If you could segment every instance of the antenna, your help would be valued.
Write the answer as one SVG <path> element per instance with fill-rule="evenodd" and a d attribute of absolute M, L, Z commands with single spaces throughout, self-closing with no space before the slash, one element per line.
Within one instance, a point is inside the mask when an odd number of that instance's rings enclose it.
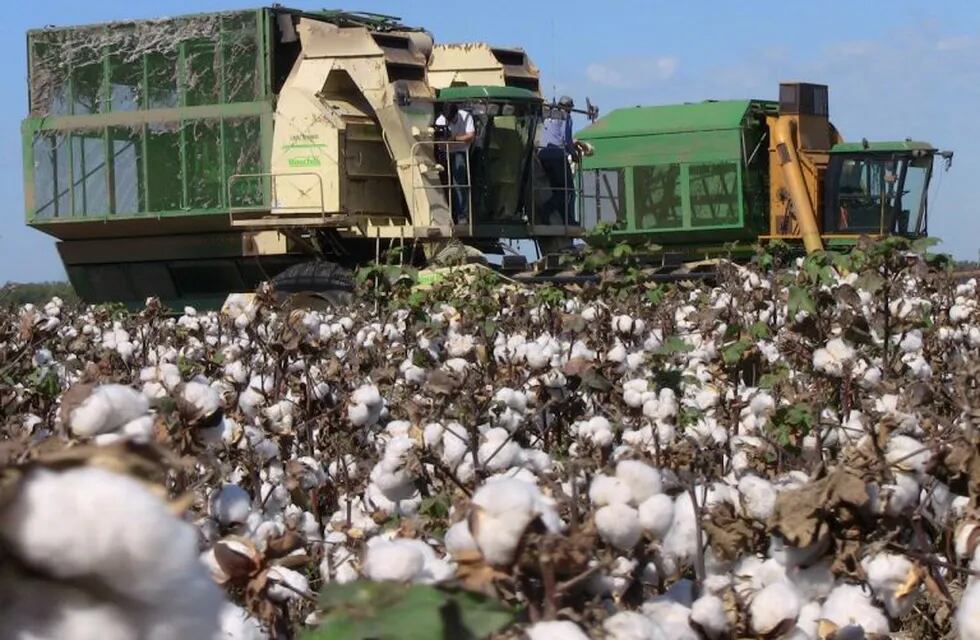
<path fill-rule="evenodd" d="M 550 21 L 551 33 L 551 41 L 550 45 L 551 51 L 551 70 L 550 70 L 552 82 L 552 103 L 557 99 L 557 93 L 555 80 L 556 76 L 556 57 L 555 34 L 555 19 L 553 14 Z"/>

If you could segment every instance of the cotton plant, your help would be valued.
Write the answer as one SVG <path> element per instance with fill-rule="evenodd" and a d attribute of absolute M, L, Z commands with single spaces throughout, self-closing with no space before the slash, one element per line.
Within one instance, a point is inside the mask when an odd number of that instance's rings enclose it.
<path fill-rule="evenodd" d="M 434 290 L 421 306 L 403 307 L 393 298 L 380 315 L 369 304 L 328 311 L 284 310 L 263 293 L 231 298 L 221 313 L 188 308 L 166 317 L 152 302 L 142 315 L 113 316 L 97 308 L 74 310 L 59 302 L 19 310 L 0 337 L 0 356 L 25 350 L 2 400 L 18 447 L 64 444 L 83 452 L 175 451 L 165 486 L 194 534 L 193 560 L 227 595 L 208 604 L 214 637 L 262 639 L 284 625 L 296 631 L 321 620 L 313 592 L 318 587 L 368 580 L 447 589 L 460 583 L 525 607 L 537 621 L 517 623 L 514 637 L 725 638 L 735 634 L 801 639 L 900 632 L 909 611 L 927 611 L 929 557 L 941 561 L 954 601 L 945 629 L 972 639 L 980 593 L 960 568 L 976 567 L 976 522 L 968 483 L 976 426 L 969 377 L 980 343 L 976 282 L 952 282 L 911 269 L 891 275 L 889 304 L 872 288 L 880 274 L 833 273 L 817 282 L 803 260 L 773 274 L 753 265 L 726 267 L 716 282 L 661 289 L 655 297 L 639 286 L 617 295 L 584 286 L 547 301 L 521 286 L 508 286 L 494 301 Z M 547 553 L 558 554 L 556 591 L 546 596 Z M 921 520 L 921 539 L 890 524 Z M 835 554 L 846 547 L 855 562 L 846 573 Z M 106 634 L 120 627 L 111 616 L 98 618 Z M 835 523 L 846 522 L 857 529 L 839 539 Z M 796 310 L 801 290 L 815 305 Z M 949 549 L 944 531 L 957 532 Z M 256 597 L 240 599 L 246 585 Z"/>

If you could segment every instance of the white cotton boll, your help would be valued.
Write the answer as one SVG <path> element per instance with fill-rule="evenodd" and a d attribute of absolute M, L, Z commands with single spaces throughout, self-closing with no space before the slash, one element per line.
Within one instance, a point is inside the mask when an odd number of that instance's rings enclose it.
<path fill-rule="evenodd" d="M 912 353 L 920 351 L 923 345 L 923 339 L 921 330 L 915 328 L 914 330 L 907 332 L 899 344 L 900 349 L 904 352 L 908 353 Z"/>
<path fill-rule="evenodd" d="M 502 403 L 516 412 L 525 413 L 527 409 L 527 396 L 522 392 L 506 387 L 498 390 L 495 395 L 495 400 Z"/>
<path fill-rule="evenodd" d="M 69 418 L 69 426 L 73 434 L 80 437 L 87 437 L 115 430 L 130 421 L 145 414 L 149 409 L 149 401 L 143 394 L 127 386 L 115 384 L 97 386 L 82 403 L 71 411 Z"/>
<path fill-rule="evenodd" d="M 139 443 L 145 443 L 152 440 L 155 421 L 154 416 L 150 415 L 144 415 L 128 422 L 120 428 L 119 433 L 126 438 Z"/>
<path fill-rule="evenodd" d="M 761 635 L 769 634 L 788 620 L 796 622 L 802 604 L 796 592 L 790 585 L 775 583 L 764 588 L 753 597 L 749 610 L 751 621 L 751 627 L 754 632 Z"/>
<path fill-rule="evenodd" d="M 458 556 L 469 552 L 478 551 L 478 547 L 470 532 L 468 523 L 464 520 L 451 525 L 447 530 L 444 539 L 444 544 L 447 552 L 454 556 Z"/>
<path fill-rule="evenodd" d="M 495 418 L 494 424 L 502 428 L 511 433 L 519 429 L 524 422 L 525 418 L 523 414 L 514 410 L 509 407 L 505 407 L 503 411 Z"/>
<path fill-rule="evenodd" d="M 965 304 L 957 303 L 952 306 L 949 311 L 949 319 L 955 324 L 959 324 L 969 319 L 971 312 L 971 307 Z"/>
<path fill-rule="evenodd" d="M 351 401 L 355 404 L 362 404 L 371 407 L 375 407 L 381 405 L 382 401 L 378 388 L 374 385 L 363 385 L 354 391 L 351 396 Z"/>
<path fill-rule="evenodd" d="M 685 561 L 693 557 L 696 546 L 696 529 L 697 525 L 694 507 L 689 494 L 685 492 L 678 495 L 674 502 L 673 516 L 671 524 L 663 539 L 663 547 L 666 552 L 680 561 Z"/>
<path fill-rule="evenodd" d="M 485 559 L 490 563 L 496 565 L 505 565 L 510 563 L 526 528 L 536 515 L 537 487 L 522 480 L 505 478 L 488 481 L 475 492 L 472 498 L 472 504 L 478 507 L 471 521 L 471 533 Z"/>
<path fill-rule="evenodd" d="M 229 602 L 224 604 L 220 612 L 220 631 L 211 640 L 267 640 L 268 636 L 265 632 L 260 622 L 251 616 L 241 607 Z"/>
<path fill-rule="evenodd" d="M 662 539 L 669 530 L 672 524 L 674 512 L 674 503 L 667 494 L 658 494 L 652 496 L 639 505 L 638 511 L 641 526 L 656 539 Z"/>
<path fill-rule="evenodd" d="M 376 422 L 375 412 L 369 407 L 363 404 L 354 404 L 348 406 L 348 418 L 353 425 L 357 427 L 361 427 Z"/>
<path fill-rule="evenodd" d="M 588 362 L 591 362 L 595 360 L 597 355 L 595 351 L 589 348 L 588 345 L 580 340 L 576 340 L 572 345 L 568 359 L 579 358 Z"/>
<path fill-rule="evenodd" d="M 478 458 L 481 465 L 491 471 L 503 471 L 514 465 L 521 457 L 521 446 L 510 439 L 507 430 L 500 428 L 491 428 L 484 435 L 485 442 L 478 448 Z"/>
<path fill-rule="evenodd" d="M 385 425 L 384 431 L 394 438 L 401 437 L 408 437 L 412 427 L 412 422 L 405 420 L 392 420 Z"/>
<path fill-rule="evenodd" d="M 645 396 L 648 392 L 648 382 L 644 379 L 635 379 L 624 382 L 623 386 L 623 394 L 624 402 L 632 408 L 639 408 L 643 406 L 645 400 Z"/>
<path fill-rule="evenodd" d="M 462 358 L 450 358 L 443 363 L 443 368 L 456 374 L 464 374 L 466 370 L 470 365 L 468 361 Z"/>
<path fill-rule="evenodd" d="M 624 345 L 618 341 L 613 348 L 607 352 L 606 359 L 611 362 L 618 363 L 622 363 L 626 361 L 627 355 L 627 351 Z"/>
<path fill-rule="evenodd" d="M 932 459 L 932 453 L 929 448 L 919 441 L 911 437 L 903 435 L 893 435 L 889 440 L 886 447 L 885 457 L 889 464 L 898 469 L 915 473 L 921 475 L 925 473 Z"/>
<path fill-rule="evenodd" d="M 980 524 L 973 522 L 968 522 L 959 526 L 955 534 L 955 551 L 957 556 L 961 559 L 965 559 L 971 557 L 975 550 L 971 544 L 971 542 Z"/>
<path fill-rule="evenodd" d="M 894 475 L 896 482 L 879 486 L 875 483 L 869 483 L 867 487 L 870 499 L 870 505 L 873 512 L 879 514 L 884 513 L 896 517 L 906 513 L 918 504 L 920 492 L 920 486 L 915 474 L 910 473 L 896 472 Z"/>
<path fill-rule="evenodd" d="M 608 640 L 660 640 L 664 638 L 663 633 L 659 626 L 647 616 L 637 612 L 629 611 L 621 611 L 603 621 L 603 629 L 607 635 Z"/>
<path fill-rule="evenodd" d="M 794 630 L 787 636 L 787 640 L 812 640 L 818 637 L 819 621 L 821 606 L 818 602 L 807 602 L 801 607 L 796 626 Z"/>
<path fill-rule="evenodd" d="M 698 624 L 709 638 L 720 638 L 728 632 L 729 622 L 725 610 L 724 602 L 716 595 L 707 594 L 702 596 L 693 602 L 691 609 L 691 621 Z"/>
<path fill-rule="evenodd" d="M 888 635 L 890 631 L 888 620 L 882 611 L 872 603 L 871 596 L 859 586 L 850 584 L 841 584 L 833 589 L 822 606 L 820 618 L 829 620 L 839 627 L 846 627 L 850 625 L 858 625 L 863 628 L 864 634 L 875 634 Z"/>
<path fill-rule="evenodd" d="M 102 600 L 77 588 L 62 585 L 56 582 L 38 580 L 14 575 L 0 575 L 1 580 L 17 584 L 15 588 L 8 587 L 3 590 L 4 616 L 0 618 L 0 637 L 22 640 L 131 640 L 139 637 L 142 632 L 126 604 Z"/>
<path fill-rule="evenodd" d="M 654 640 L 701 640 L 701 636 L 689 624 L 691 609 L 688 607 L 665 596 L 661 596 L 643 604 L 641 609 L 644 615 L 648 616 L 659 626 L 661 636 L 654 636 Z"/>
<path fill-rule="evenodd" d="M 529 367 L 533 370 L 539 370 L 544 368 L 549 365 L 552 355 L 550 351 L 546 349 L 536 342 L 527 343 L 525 354 L 525 359 Z"/>
<path fill-rule="evenodd" d="M 625 504 L 630 502 L 632 498 L 630 487 L 624 482 L 618 478 L 601 474 L 595 476 L 590 484 L 589 493 L 590 500 L 594 506 L 599 507 L 605 506 L 611 504 Z"/>
<path fill-rule="evenodd" d="M 811 566 L 787 568 L 787 577 L 797 589 L 803 598 L 809 600 L 821 599 L 826 597 L 834 587 L 835 578 L 831 569 L 831 558 L 824 558 Z"/>
<path fill-rule="evenodd" d="M 267 574 L 271 584 L 267 591 L 269 598 L 276 602 L 284 602 L 301 599 L 304 594 L 309 594 L 309 582 L 305 575 L 296 571 L 280 566 L 272 566 Z"/>
<path fill-rule="evenodd" d="M 880 553 L 872 557 L 866 557 L 862 560 L 861 565 L 866 575 L 868 584 L 877 597 L 885 606 L 890 616 L 897 618 L 904 616 L 911 608 L 914 603 L 917 590 L 913 587 L 918 584 L 918 575 L 916 566 L 903 555 L 884 553 Z"/>
<path fill-rule="evenodd" d="M 184 385 L 181 395 L 184 401 L 193 406 L 197 415 L 203 417 L 211 416 L 219 410 L 221 405 L 220 397 L 217 391 L 208 385 L 195 381 L 190 381 Z"/>
<path fill-rule="evenodd" d="M 0 536 L 6 549 L 51 578 L 103 585 L 111 593 L 124 594 L 133 607 L 167 608 L 171 614 L 185 617 L 180 623 L 190 629 L 206 626 L 216 629 L 221 596 L 198 558 L 198 535 L 192 526 L 174 517 L 165 503 L 135 479 L 93 467 L 78 467 L 61 473 L 39 470 L 30 472 L 16 496 L 0 513 Z"/>
<path fill-rule="evenodd" d="M 956 628 L 962 640 L 980 640 L 980 581 L 975 580 L 964 590 L 956 611 Z"/>
<path fill-rule="evenodd" d="M 749 403 L 749 411 L 756 416 L 764 416 L 770 414 L 775 408 L 775 402 L 772 396 L 765 391 L 761 391 L 753 396 Z"/>
<path fill-rule="evenodd" d="M 537 449 L 523 449 L 521 459 L 522 465 L 538 474 L 549 473 L 554 467 L 554 463 L 551 457 L 547 452 Z"/>
<path fill-rule="evenodd" d="M 636 545 L 642 535 L 643 530 L 640 524 L 639 515 L 636 509 L 624 504 L 612 504 L 600 508 L 595 514 L 595 521 L 600 537 L 605 541 L 615 547 L 625 551 L 632 550 Z"/>
<path fill-rule="evenodd" d="M 426 447 L 433 448 L 442 443 L 446 431 L 442 424 L 438 423 L 429 423 L 424 426 L 423 431 L 423 443 Z"/>
<path fill-rule="evenodd" d="M 777 492 L 771 482 L 753 475 L 746 475 L 739 479 L 738 486 L 738 491 L 741 497 L 740 503 L 743 511 L 748 517 L 761 522 L 766 522 L 774 510 L 777 496 Z"/>
<path fill-rule="evenodd" d="M 34 354 L 32 361 L 35 367 L 43 367 L 51 363 L 53 360 L 51 350 L 42 348 L 37 350 Z"/>
<path fill-rule="evenodd" d="M 855 353 L 854 349 L 843 340 L 839 338 L 835 338 L 827 342 L 825 347 L 816 350 L 813 355 L 813 364 L 814 368 L 829 375 L 838 377 L 843 374 L 844 367 L 852 363 L 854 359 Z"/>
<path fill-rule="evenodd" d="M 660 471 L 646 463 L 636 460 L 621 460 L 616 467 L 616 477 L 628 486 L 631 497 L 631 502 L 635 505 L 642 503 L 650 497 L 662 491 L 662 481 Z"/>
<path fill-rule="evenodd" d="M 244 384 L 248 378 L 248 370 L 246 364 L 240 360 L 234 360 L 234 361 L 226 363 L 223 368 L 223 374 L 226 379 L 236 384 Z"/>
<path fill-rule="evenodd" d="M 379 581 L 411 582 L 422 572 L 425 565 L 425 557 L 420 549 L 409 545 L 399 544 L 395 541 L 373 540 L 368 545 L 363 569 L 365 576 L 372 580 Z"/>
<path fill-rule="evenodd" d="M 526 631 L 528 640 L 589 640 L 588 636 L 575 623 L 568 621 L 545 621 L 532 624 Z"/>
<path fill-rule="evenodd" d="M 446 352 L 453 358 L 463 358 L 469 354 L 475 347 L 475 340 L 472 335 L 450 332 L 446 344 Z"/>
<path fill-rule="evenodd" d="M 720 395 L 717 389 L 712 386 L 707 386 L 698 390 L 694 397 L 694 406 L 702 411 L 706 411 L 716 405 L 720 399 Z"/>

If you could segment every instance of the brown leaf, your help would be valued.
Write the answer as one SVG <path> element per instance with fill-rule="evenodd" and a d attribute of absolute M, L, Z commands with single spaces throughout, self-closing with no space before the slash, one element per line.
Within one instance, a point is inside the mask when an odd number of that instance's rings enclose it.
<path fill-rule="evenodd" d="M 237 536 L 230 536 L 214 544 L 213 550 L 214 556 L 219 567 L 226 577 L 226 581 L 235 583 L 240 582 L 254 575 L 262 566 L 262 557 L 256 547 L 249 539 Z"/>
<path fill-rule="evenodd" d="M 270 539 L 267 544 L 266 549 L 266 556 L 270 558 L 280 558 L 303 546 L 303 538 L 297 533 L 293 531 L 286 531 L 283 535 Z"/>
<path fill-rule="evenodd" d="M 451 395 L 458 386 L 458 382 L 456 378 L 450 374 L 442 370 L 437 369 L 430 372 L 426 384 L 427 389 L 433 393 L 440 395 Z"/>
<path fill-rule="evenodd" d="M 486 563 L 479 551 L 465 551 L 454 556 L 457 566 L 456 578 L 462 587 L 468 590 L 478 592 L 496 598 L 498 594 L 497 582 L 508 578 L 508 574 Z"/>
<path fill-rule="evenodd" d="M 753 537 L 753 532 L 750 524 L 745 520 L 737 516 L 732 505 L 728 503 L 720 503 L 709 511 L 708 517 L 704 519 L 702 525 L 708 536 L 711 547 L 723 560 L 733 560 L 743 555 L 745 550 L 749 548 Z"/>
<path fill-rule="evenodd" d="M 394 382 L 397 376 L 397 370 L 393 367 L 376 367 L 370 372 L 369 376 L 373 382 L 381 384 Z"/>
<path fill-rule="evenodd" d="M 561 318 L 561 326 L 563 330 L 575 333 L 579 333 L 585 330 L 587 326 L 587 321 L 579 314 L 563 314 Z"/>
<path fill-rule="evenodd" d="M 846 470 L 838 469 L 827 476 L 798 489 L 781 492 L 777 498 L 775 508 L 769 523 L 770 529 L 780 534 L 793 546 L 804 547 L 817 541 L 831 517 L 844 526 L 851 525 L 868 510 L 870 501 L 864 480 Z"/>
<path fill-rule="evenodd" d="M 96 385 L 92 383 L 77 383 L 72 385 L 69 389 L 62 394 L 59 415 L 62 426 L 67 431 L 69 427 L 71 413 L 79 406 L 90 396 Z"/>
<path fill-rule="evenodd" d="M 569 359 L 565 364 L 563 368 L 563 374 L 567 376 L 579 376 L 590 366 L 590 362 L 581 356 L 577 356 Z"/>
<path fill-rule="evenodd" d="M 281 614 L 278 607 L 266 597 L 266 591 L 269 583 L 267 571 L 262 571 L 247 582 L 245 593 L 245 599 L 247 607 L 255 616 L 271 627 L 275 627 Z"/>

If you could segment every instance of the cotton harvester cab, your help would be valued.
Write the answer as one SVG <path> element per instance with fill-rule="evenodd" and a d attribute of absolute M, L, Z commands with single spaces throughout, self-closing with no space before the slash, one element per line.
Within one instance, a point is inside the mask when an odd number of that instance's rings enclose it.
<path fill-rule="evenodd" d="M 778 239 L 802 245 L 807 252 L 851 245 L 862 235 L 920 237 L 927 233 L 928 188 L 936 154 L 950 162 L 952 152 L 940 152 L 928 143 L 910 141 L 845 143 L 829 120 L 827 86 L 803 83 L 780 84 L 779 101 L 731 100 L 615 110 L 577 136 L 594 147 L 594 154 L 583 159 L 583 206 L 595 208 L 595 216 L 616 224 L 614 233 L 626 238 L 649 240 L 691 259 L 736 240 L 748 244 Z"/>
<path fill-rule="evenodd" d="M 23 124 L 27 223 L 59 239 L 58 248 L 73 286 L 84 300 L 139 302 L 152 295 L 171 303 L 216 304 L 229 292 L 252 290 L 260 281 L 297 271 L 327 286 L 350 287 L 350 270 L 396 248 L 401 260 L 422 264 L 448 244 L 459 241 L 481 250 L 499 251 L 501 239 L 569 238 L 582 232 L 562 221 L 542 223 L 533 216 L 533 142 L 541 111 L 537 71 L 522 51 L 474 45 L 435 45 L 428 32 L 404 26 L 392 17 L 338 12 L 305 12 L 278 7 L 158 20 L 36 30 L 28 33 L 31 116 Z M 462 150 L 436 136 L 435 119 L 451 103 L 472 113 L 477 136 L 466 148 L 466 182 L 447 180 L 446 153 Z M 466 224 L 455 224 L 453 189 L 463 189 L 470 214 Z"/>

